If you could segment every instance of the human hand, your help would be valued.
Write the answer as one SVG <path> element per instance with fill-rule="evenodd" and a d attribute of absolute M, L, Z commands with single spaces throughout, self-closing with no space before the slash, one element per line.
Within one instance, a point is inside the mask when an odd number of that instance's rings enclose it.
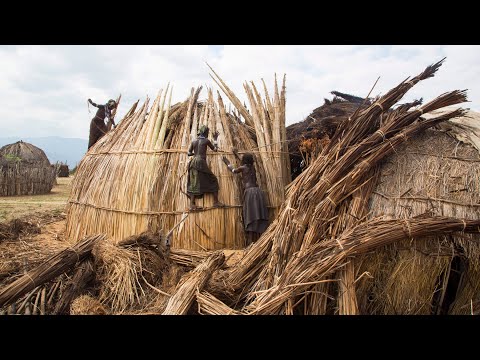
<path fill-rule="evenodd" d="M 241 160 L 240 155 L 239 157 L 238 151 L 236 147 L 232 147 L 232 149 L 231 149 L 233 153 L 236 158 L 236 159 Z"/>
<path fill-rule="evenodd" d="M 92 101 L 89 97 L 88 102 L 91 103 L 92 103 Z"/>
<path fill-rule="evenodd" d="M 213 139 L 216 141 L 219 135 L 219 134 L 218 130 L 214 132 L 213 135 Z"/>
<path fill-rule="evenodd" d="M 230 163 L 228 159 L 223 155 L 222 158 L 222 160 L 227 166 L 231 164 Z"/>

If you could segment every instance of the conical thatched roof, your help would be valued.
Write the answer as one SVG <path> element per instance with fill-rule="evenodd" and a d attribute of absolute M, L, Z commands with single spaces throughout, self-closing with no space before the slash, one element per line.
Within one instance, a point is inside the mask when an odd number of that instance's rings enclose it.
<path fill-rule="evenodd" d="M 21 141 L 18 142 L 11 144 L 6 145 L 0 148 L 0 156 L 5 159 L 6 158 L 14 158 L 18 161 L 22 160 L 21 161 L 25 164 L 34 164 L 37 166 L 50 166 L 50 163 L 46 155 L 43 150 L 29 143 Z"/>
<path fill-rule="evenodd" d="M 51 165 L 43 150 L 29 143 L 19 141 L 15 143 L 3 146 L 0 150 L 0 196 L 43 194 L 50 192 L 56 179 L 54 166 Z"/>

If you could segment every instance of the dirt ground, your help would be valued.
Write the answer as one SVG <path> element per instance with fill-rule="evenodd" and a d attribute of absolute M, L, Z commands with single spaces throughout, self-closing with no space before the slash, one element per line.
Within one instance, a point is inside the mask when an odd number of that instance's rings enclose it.
<path fill-rule="evenodd" d="M 32 236 L 32 240 L 62 240 L 65 232 L 66 215 L 65 212 L 66 206 L 70 193 L 73 176 L 66 178 L 57 178 L 57 183 L 49 194 L 4 197 L 0 197 L 0 222 L 5 222 L 16 218 L 27 219 L 41 227 L 41 233 Z"/>
<path fill-rule="evenodd" d="M 52 189 L 50 193 L 41 195 L 26 195 L 18 196 L 0 197 L 0 222 L 10 220 L 14 218 L 22 218 L 37 213 L 44 213 L 51 212 L 54 214 L 60 214 L 64 212 L 67 203 L 71 188 L 73 177 L 72 176 L 65 178 L 57 178 L 57 183 Z"/>

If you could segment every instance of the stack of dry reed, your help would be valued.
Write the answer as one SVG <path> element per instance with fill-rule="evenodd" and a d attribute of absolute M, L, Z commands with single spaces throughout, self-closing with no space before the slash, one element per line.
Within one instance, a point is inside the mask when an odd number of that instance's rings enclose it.
<path fill-rule="evenodd" d="M 266 85 L 262 78 L 265 95 L 264 102 L 262 99 L 253 81 L 251 81 L 251 86 L 246 82 L 243 84 L 250 104 L 251 112 L 247 109 L 214 70 L 209 66 L 214 75 L 210 74 L 212 78 L 235 106 L 240 114 L 244 117 L 246 124 L 255 130 L 258 152 L 257 163 L 263 167 L 266 179 L 270 204 L 275 207 L 279 206 L 284 199 L 284 187 L 291 182 L 291 175 L 285 124 L 286 86 L 286 75 L 284 75 L 281 91 L 279 92 L 276 75 L 275 75 L 274 98 L 270 99 Z"/>
<path fill-rule="evenodd" d="M 199 250 L 209 250 L 227 248 L 243 248 L 245 240 L 241 207 L 243 192 L 239 177 L 230 173 L 221 158 L 224 154 L 235 164 L 232 147 L 236 147 L 240 154 L 249 150 L 255 154 L 259 186 L 266 192 L 272 216 L 284 198 L 284 187 L 289 182 L 288 155 L 283 145 L 285 138 L 285 78 L 280 96 L 275 82 L 275 100 L 271 100 L 265 87 L 265 105 L 254 87 L 255 98 L 250 88 L 246 87 L 251 102 L 253 117 L 242 105 L 241 114 L 246 118 L 243 123 L 238 116 L 227 112 L 220 93 L 215 101 L 211 88 L 205 103 L 198 100 L 201 88 L 192 89 L 189 97 L 186 101 L 170 106 L 172 89 L 161 90 L 149 109 L 149 99 L 137 110 L 137 101 L 116 128 L 105 135 L 90 149 L 78 166 L 69 201 L 66 236 L 76 241 L 87 234 L 104 233 L 117 242 L 131 235 L 140 233 L 146 230 L 169 230 L 184 220 L 174 231 L 172 247 Z M 220 152 L 207 152 L 207 160 L 212 171 L 220 181 L 219 199 L 227 206 L 223 208 L 212 208 L 213 198 L 207 195 L 196 203 L 203 207 L 202 211 L 188 213 L 188 199 L 186 192 L 188 158 L 186 154 L 191 141 L 196 138 L 197 130 L 203 124 L 220 133 L 218 139 Z"/>
<path fill-rule="evenodd" d="M 48 258 L 37 267 L 3 288 L 0 292 L 0 307 L 8 303 L 12 303 L 21 296 L 39 287 L 60 275 L 82 261 L 85 257 L 89 255 L 93 247 L 97 241 L 101 241 L 106 238 L 102 235 L 96 235 L 84 239 L 73 247 L 70 247 Z M 42 294 L 42 298 L 46 297 Z"/>
<path fill-rule="evenodd" d="M 423 73 L 408 81 L 404 81 L 365 109 L 355 113 L 338 128 L 330 143 L 311 166 L 294 181 L 289 188 L 285 202 L 281 207 L 279 216 L 257 243 L 252 246 L 240 264 L 231 272 L 230 281 L 239 288 L 247 287 L 250 291 L 246 302 L 253 304 L 248 308 L 253 312 L 257 311 L 255 307 L 262 303 L 261 298 L 268 297 L 268 293 L 284 285 L 279 280 L 296 261 L 297 253 L 333 238 L 338 238 L 352 222 L 346 221 L 350 214 L 347 210 L 351 205 L 352 195 L 374 180 L 373 172 L 376 166 L 406 140 L 443 121 L 463 114 L 462 110 L 458 109 L 447 114 L 426 120 L 420 115 L 437 109 L 466 101 L 465 91 L 455 91 L 441 95 L 436 99 L 416 109 L 410 110 L 420 102 L 408 104 L 393 111 L 388 110 L 402 98 L 404 94 L 420 81 L 432 77 L 441 65 L 442 61 L 426 68 Z M 311 295 L 305 295 L 302 302 L 297 298 L 282 298 L 275 311 L 279 313 L 293 313 L 295 307 L 302 303 L 305 313 L 326 313 L 326 301 L 312 305 Z M 327 293 L 324 279 L 313 291 L 317 293 Z M 354 212 L 362 214 L 365 203 Z"/>

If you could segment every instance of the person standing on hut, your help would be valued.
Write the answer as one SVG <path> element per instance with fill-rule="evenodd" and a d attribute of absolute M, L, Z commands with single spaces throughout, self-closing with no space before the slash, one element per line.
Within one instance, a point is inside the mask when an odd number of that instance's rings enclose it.
<path fill-rule="evenodd" d="M 254 164 L 254 156 L 250 153 L 245 153 L 241 160 L 241 166 L 237 168 L 234 167 L 224 155 L 222 159 L 232 173 L 242 175 L 242 183 L 244 188 L 243 203 L 243 217 L 244 227 L 247 234 L 247 246 L 256 241 L 257 241 L 261 234 L 267 229 L 269 221 L 268 211 L 264 194 L 257 184 L 256 172 Z M 234 154 L 238 157 L 234 149 Z"/>
<path fill-rule="evenodd" d="M 197 138 L 190 144 L 187 155 L 189 156 L 193 156 L 188 165 L 187 192 L 190 198 L 190 210 L 193 211 L 199 209 L 195 204 L 195 197 L 202 197 L 206 193 L 213 193 L 214 199 L 213 207 L 222 207 L 223 205 L 218 199 L 219 184 L 217 179 L 208 166 L 206 159 L 207 146 L 214 151 L 218 151 L 217 139 L 219 134 L 217 130 L 213 135 L 213 143 L 208 139 L 209 129 L 206 125 L 202 125 L 199 129 L 197 134 Z"/>
<path fill-rule="evenodd" d="M 89 140 L 88 149 L 94 145 L 99 139 L 109 131 L 112 125 L 115 129 L 115 124 L 112 115 L 112 111 L 117 107 L 116 100 L 111 99 L 104 105 L 98 105 L 88 98 L 88 102 L 95 107 L 99 108 L 98 109 L 95 116 L 91 121 L 90 126 Z M 108 121 L 109 120 L 107 124 L 105 124 L 104 120 L 106 117 Z"/>

